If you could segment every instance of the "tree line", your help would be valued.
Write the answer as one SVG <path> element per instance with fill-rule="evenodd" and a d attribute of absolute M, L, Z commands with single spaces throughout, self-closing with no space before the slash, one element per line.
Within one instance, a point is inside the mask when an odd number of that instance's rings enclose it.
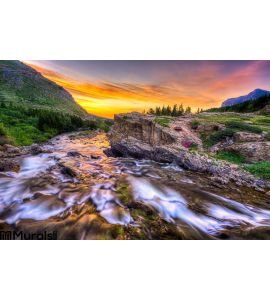
<path fill-rule="evenodd" d="M 185 109 L 182 103 L 179 105 L 175 104 L 173 106 L 167 105 L 169 106 L 161 106 L 163 107 L 158 106 L 154 108 L 150 108 L 147 112 L 147 114 L 151 114 L 159 116 L 171 116 L 175 117 L 184 115 L 185 114 L 190 114 L 191 112 L 191 107 L 189 106 L 188 105 Z M 203 111 L 202 109 L 198 108 L 196 113 L 199 113 Z"/>
<path fill-rule="evenodd" d="M 269 95 L 265 95 L 255 100 L 251 100 L 240 103 L 230 106 L 221 107 L 217 108 L 213 108 L 206 110 L 209 112 L 231 112 L 244 113 L 248 113 L 258 111 L 263 109 L 266 105 L 270 105 L 270 97 Z"/>
<path fill-rule="evenodd" d="M 96 120 L 82 119 L 81 117 L 74 115 L 57 111 L 54 111 L 49 109 L 33 108 L 26 107 L 14 104 L 11 102 L 7 103 L 0 100 L 0 107 L 2 111 L 16 119 L 34 118 L 36 127 L 41 131 L 45 132 L 53 129 L 58 133 L 62 133 L 71 131 L 79 129 L 94 129 L 101 128 L 108 132 L 109 124 L 102 120 Z"/>

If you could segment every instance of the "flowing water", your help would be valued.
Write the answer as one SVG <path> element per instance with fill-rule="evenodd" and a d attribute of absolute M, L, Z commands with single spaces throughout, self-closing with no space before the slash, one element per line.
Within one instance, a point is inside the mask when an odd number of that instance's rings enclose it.
<path fill-rule="evenodd" d="M 128 158 L 116 158 L 108 157 L 102 152 L 110 146 L 105 133 L 82 134 L 63 135 L 53 139 L 44 148 L 44 153 L 22 157 L 20 171 L 0 173 L 0 229 L 16 231 L 21 230 L 28 233 L 57 232 L 57 238 L 62 239 L 235 239 L 270 239 L 270 199 L 266 194 L 249 189 L 231 185 L 226 187 L 217 185 L 204 175 L 185 171 L 173 164 L 161 164 L 151 161 Z"/>

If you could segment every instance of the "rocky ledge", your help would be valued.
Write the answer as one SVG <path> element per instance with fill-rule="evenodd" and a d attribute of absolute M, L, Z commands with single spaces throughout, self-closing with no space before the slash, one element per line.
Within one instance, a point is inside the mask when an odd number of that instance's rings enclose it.
<path fill-rule="evenodd" d="M 139 159 L 149 159 L 163 163 L 175 163 L 182 168 L 197 172 L 208 174 L 213 181 L 225 184 L 232 182 L 236 183 L 237 185 L 252 186 L 257 189 L 265 188 L 269 188 L 270 184 L 268 181 L 259 179 L 247 172 L 241 169 L 239 166 L 215 159 L 202 150 L 202 142 L 197 133 L 192 130 L 192 118 L 185 116 L 173 120 L 168 127 L 161 126 L 155 122 L 155 117 L 138 113 L 130 113 L 116 115 L 114 124 L 108 136 L 111 144 L 111 149 L 106 151 L 106 154 L 114 156 L 133 157 Z M 196 151 L 192 150 L 193 148 L 189 145 L 196 145 Z"/>

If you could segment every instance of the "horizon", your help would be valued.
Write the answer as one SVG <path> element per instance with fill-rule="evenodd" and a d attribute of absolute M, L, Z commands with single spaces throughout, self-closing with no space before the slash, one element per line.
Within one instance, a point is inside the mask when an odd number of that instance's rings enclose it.
<path fill-rule="evenodd" d="M 72 60 L 68 61 L 60 60 L 33 60 L 23 62 L 37 70 L 45 77 L 62 86 L 71 93 L 75 101 L 85 109 L 88 113 L 113 119 L 114 114 L 135 111 L 143 111 L 153 107 L 166 105 L 181 104 L 191 107 L 194 112 L 199 108 L 206 109 L 214 107 L 219 107 L 224 100 L 246 95 L 256 88 L 270 90 L 270 61 L 264 61 L 157 61 L 92 61 Z"/>

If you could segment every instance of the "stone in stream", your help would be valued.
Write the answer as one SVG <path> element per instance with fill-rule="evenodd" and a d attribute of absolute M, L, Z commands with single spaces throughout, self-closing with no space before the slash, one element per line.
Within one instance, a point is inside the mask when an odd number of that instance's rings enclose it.
<path fill-rule="evenodd" d="M 13 159 L 10 159 L 6 158 L 8 159 L 1 159 L 0 162 L 0 172 L 4 172 L 11 171 L 18 172 L 20 170 L 20 166 L 19 162 L 18 162 Z"/>
<path fill-rule="evenodd" d="M 70 157 L 79 157 L 82 155 L 77 151 L 69 151 L 68 153 L 67 151 L 67 156 Z"/>

